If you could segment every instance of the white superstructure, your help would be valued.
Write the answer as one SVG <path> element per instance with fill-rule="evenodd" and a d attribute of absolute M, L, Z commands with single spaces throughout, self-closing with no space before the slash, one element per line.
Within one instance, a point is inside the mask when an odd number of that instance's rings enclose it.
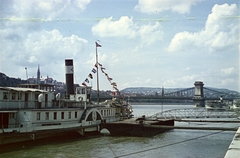
<path fill-rule="evenodd" d="M 69 99 L 61 99 L 58 93 L 55 97 L 52 90 L 50 90 L 52 86 L 42 85 L 41 89 L 35 89 L 40 87 L 40 85 L 33 88 L 26 88 L 27 84 L 20 87 L 0 87 L 0 144 L 15 142 L 23 140 L 35 139 L 39 131 L 50 132 L 56 130 L 60 131 L 69 130 L 74 130 L 84 135 L 85 132 L 100 131 L 100 124 L 104 122 L 109 122 L 118 121 L 124 117 L 124 108 L 126 107 L 119 99 L 114 99 L 100 104 L 94 105 L 91 101 L 91 87 L 77 87 L 75 93 L 75 94 L 70 95 Z M 13 134 L 17 139 L 11 140 Z M 23 139 L 24 136 L 27 139 Z"/>

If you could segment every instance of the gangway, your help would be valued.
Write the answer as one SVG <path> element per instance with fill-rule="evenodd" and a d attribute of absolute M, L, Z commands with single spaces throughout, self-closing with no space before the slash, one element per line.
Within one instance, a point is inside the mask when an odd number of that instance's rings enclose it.
<path fill-rule="evenodd" d="M 174 109 L 160 112 L 148 117 L 148 119 L 180 119 L 197 118 L 235 118 L 240 117 L 238 116 L 240 115 L 235 112 L 230 110 L 214 109 L 198 108 L 187 108 L 185 109 Z"/>

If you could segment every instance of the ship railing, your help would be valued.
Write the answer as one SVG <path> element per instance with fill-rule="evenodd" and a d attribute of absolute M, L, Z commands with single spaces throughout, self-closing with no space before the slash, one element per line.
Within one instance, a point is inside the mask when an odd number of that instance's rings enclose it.
<path fill-rule="evenodd" d="M 77 123 L 72 123 L 66 124 L 56 125 L 42 126 L 37 126 L 33 127 L 32 131 L 33 130 L 34 131 L 43 130 L 58 129 L 64 129 L 77 128 L 81 127 L 81 123 L 75 122 Z"/>
<path fill-rule="evenodd" d="M 25 123 L 21 123 L 9 124 L 7 128 L 2 127 L 1 130 L 3 131 L 1 132 L 0 133 L 4 132 L 7 133 L 11 133 L 16 132 L 14 133 L 21 132 L 31 132 L 40 130 L 55 129 L 62 129 L 77 128 L 81 127 L 81 124 L 80 123 L 66 124 L 62 125 L 46 126 L 33 126 L 28 123 L 28 121 L 23 122 Z"/>
<path fill-rule="evenodd" d="M 80 102 L 63 102 L 65 101 L 57 102 L 53 102 L 51 101 L 39 103 L 38 101 L 28 101 L 27 103 L 24 101 L 13 101 L 9 102 L 5 101 L 1 101 L 0 106 L 0 110 L 11 109 L 37 109 L 54 108 L 84 108 L 84 103 Z"/>
<path fill-rule="evenodd" d="M 1 101 L 0 105 L 0 109 L 35 109 L 45 107 L 50 107 L 52 106 L 52 102 L 51 101 L 39 103 L 38 101 L 11 101 L 12 102 L 5 101 Z"/>

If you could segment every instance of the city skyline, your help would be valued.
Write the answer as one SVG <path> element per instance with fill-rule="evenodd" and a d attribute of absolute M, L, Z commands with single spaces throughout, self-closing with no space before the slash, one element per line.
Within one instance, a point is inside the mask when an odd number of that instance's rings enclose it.
<path fill-rule="evenodd" d="M 117 84 L 119 89 L 130 87 L 192 87 L 195 81 L 201 81 L 208 87 L 226 88 L 240 92 L 239 67 L 239 4 L 237 0 L 221 0 L 217 1 L 197 0 L 176 1 L 156 0 L 146 0 L 114 1 L 106 0 L 100 1 L 96 0 L 54 1 L 43 1 L 35 0 L 30 2 L 26 0 L 16 1 L 1 0 L 0 20 L 0 35 L 1 41 L 0 56 L 0 71 L 12 77 L 26 79 L 26 67 L 30 76 L 36 75 L 36 66 L 41 65 L 41 76 L 50 76 L 60 82 L 65 82 L 65 76 L 64 59 L 73 59 L 74 65 L 74 83 L 80 84 L 89 78 L 89 84 L 95 89 L 96 75 L 93 74 L 93 80 L 88 77 L 95 65 L 96 41 L 103 46 L 98 48 L 99 62 L 105 70 L 104 70 Z M 112 89 L 105 75 L 99 69 L 100 83 L 100 89 Z"/>

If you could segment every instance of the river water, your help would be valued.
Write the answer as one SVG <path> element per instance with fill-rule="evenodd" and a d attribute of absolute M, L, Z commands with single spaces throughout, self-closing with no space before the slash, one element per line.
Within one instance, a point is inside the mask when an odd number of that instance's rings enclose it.
<path fill-rule="evenodd" d="M 84 138 L 82 137 L 60 138 L 54 140 L 50 139 L 28 143 L 22 143 L 12 146 L 10 145 L 6 146 L 7 149 L 0 148 L 0 157 L 3 158 L 7 157 L 12 158 L 12 157 L 21 158 L 19 157 L 28 158 L 36 157 L 47 158 L 100 158 L 111 158 L 115 157 L 132 158 L 185 158 L 203 158 L 207 157 L 216 158 L 220 158 L 224 156 L 235 134 L 235 131 L 215 131 L 195 130 L 173 129 L 152 137 L 123 137 L 101 136 L 92 136 Z M 139 116 L 143 115 L 150 116 L 163 110 L 186 108 L 191 108 L 192 105 L 133 105 L 134 115 Z M 239 127 L 240 125 L 236 123 L 229 124 L 221 123 L 220 126 L 227 127 Z M 204 123 L 192 123 L 199 127 Z M 219 124 L 215 123 L 211 126 L 219 126 Z"/>

